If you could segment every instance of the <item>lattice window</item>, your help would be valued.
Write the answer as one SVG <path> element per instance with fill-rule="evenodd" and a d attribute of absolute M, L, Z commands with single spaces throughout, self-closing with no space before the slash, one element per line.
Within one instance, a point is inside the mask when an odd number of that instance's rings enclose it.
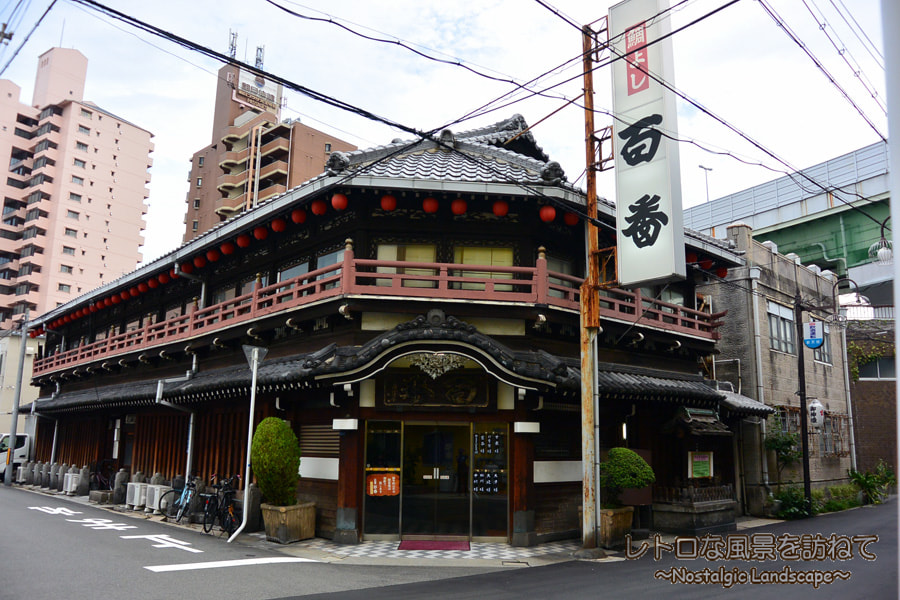
<path fill-rule="evenodd" d="M 340 451 L 340 441 L 339 432 L 332 429 L 332 425 L 302 425 L 300 428 L 300 436 L 301 456 L 319 457 L 328 458 L 335 458 L 339 457 Z"/>

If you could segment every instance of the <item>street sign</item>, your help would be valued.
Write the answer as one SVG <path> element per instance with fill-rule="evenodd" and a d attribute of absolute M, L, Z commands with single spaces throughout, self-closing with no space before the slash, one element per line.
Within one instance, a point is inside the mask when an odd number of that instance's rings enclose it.
<path fill-rule="evenodd" d="M 813 349 L 821 347 L 824 342 L 824 328 L 822 323 L 817 321 L 812 321 L 804 324 L 804 338 L 803 340 L 806 347 Z"/>

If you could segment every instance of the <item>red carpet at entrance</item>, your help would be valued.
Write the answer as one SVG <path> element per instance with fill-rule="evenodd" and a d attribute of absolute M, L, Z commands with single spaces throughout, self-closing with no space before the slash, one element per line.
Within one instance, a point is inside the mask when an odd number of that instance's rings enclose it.
<path fill-rule="evenodd" d="M 470 544 L 466 541 L 443 541 L 421 540 L 403 540 L 399 545 L 398 550 L 453 550 L 470 551 Z"/>

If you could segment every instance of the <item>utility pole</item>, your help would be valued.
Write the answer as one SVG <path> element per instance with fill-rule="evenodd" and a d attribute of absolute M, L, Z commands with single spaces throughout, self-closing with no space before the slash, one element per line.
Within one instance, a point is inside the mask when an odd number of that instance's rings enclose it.
<path fill-rule="evenodd" d="M 24 364 L 27 347 L 27 335 L 29 315 L 28 309 L 26 308 L 20 331 L 21 339 L 15 390 L 12 411 L 12 420 L 9 435 L 9 446 L 6 459 L 4 478 L 4 485 L 8 487 L 12 485 L 14 464 L 13 459 L 15 450 L 17 437 L 17 425 L 24 374 Z"/>
<path fill-rule="evenodd" d="M 798 352 L 798 379 L 800 410 L 800 427 L 805 505 L 807 516 L 812 516 L 811 480 L 810 476 L 808 439 L 806 381 L 803 337 L 803 312 L 804 308 L 799 287 L 794 300 L 794 316 L 796 332 L 795 344 Z"/>
<path fill-rule="evenodd" d="M 597 448 L 597 402 L 595 371 L 597 362 L 596 349 L 596 338 L 600 331 L 599 318 L 599 243 L 597 227 L 588 219 L 586 223 L 586 277 L 580 291 L 581 335 L 581 398 L 583 493 L 582 526 L 583 548 L 588 549 L 598 548 L 598 509 L 600 504 Z M 593 98 L 592 57 L 594 50 L 594 32 L 586 25 L 583 29 L 583 56 L 586 156 L 586 214 L 591 219 L 595 219 L 597 214 L 595 129 L 593 115 Z"/>

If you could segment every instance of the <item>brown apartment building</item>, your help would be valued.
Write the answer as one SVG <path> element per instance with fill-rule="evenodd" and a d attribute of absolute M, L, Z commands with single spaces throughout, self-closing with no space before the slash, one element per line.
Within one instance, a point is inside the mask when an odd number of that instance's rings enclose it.
<path fill-rule="evenodd" d="M 191 159 L 184 241 L 189 241 L 222 221 L 251 208 L 320 174 L 332 151 L 348 152 L 357 149 L 353 145 L 294 120 L 281 118 L 282 86 L 266 80 L 236 66 L 226 65 L 219 72 L 211 143 L 194 154 Z"/>

